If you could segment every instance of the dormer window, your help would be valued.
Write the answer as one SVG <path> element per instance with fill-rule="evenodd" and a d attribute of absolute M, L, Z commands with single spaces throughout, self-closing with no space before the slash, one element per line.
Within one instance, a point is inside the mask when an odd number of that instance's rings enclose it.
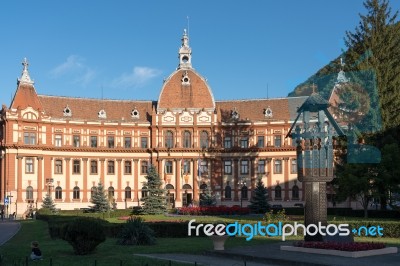
<path fill-rule="evenodd" d="M 186 70 L 185 72 L 182 76 L 181 82 L 182 80 L 182 85 L 190 85 L 190 79 L 187 72 Z"/>
<path fill-rule="evenodd" d="M 64 108 L 63 112 L 63 116 L 67 117 L 71 117 L 72 116 L 72 112 L 68 105 Z"/>
<path fill-rule="evenodd" d="M 234 110 L 231 111 L 231 118 L 233 119 L 237 119 L 235 120 L 239 119 L 239 114 L 237 110 L 236 109 L 235 107 Z"/>
<path fill-rule="evenodd" d="M 131 117 L 133 118 L 137 118 L 138 120 L 139 116 L 139 112 L 136 107 L 131 111 Z"/>
<path fill-rule="evenodd" d="M 267 118 L 272 118 L 273 114 L 273 113 L 270 107 L 269 107 L 265 109 L 264 110 L 264 116 Z"/>
<path fill-rule="evenodd" d="M 103 109 L 98 112 L 98 117 L 101 118 L 107 118 L 106 113 L 107 112 Z"/>

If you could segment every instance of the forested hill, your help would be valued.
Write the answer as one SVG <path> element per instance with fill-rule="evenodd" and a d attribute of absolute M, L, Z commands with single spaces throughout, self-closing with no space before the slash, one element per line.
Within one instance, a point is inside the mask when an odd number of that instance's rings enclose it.
<path fill-rule="evenodd" d="M 317 91 L 319 93 L 326 99 L 328 99 L 334 85 L 337 80 L 337 76 L 339 72 L 341 67 L 340 62 L 340 56 L 329 63 L 319 70 L 305 81 L 295 87 L 294 91 L 290 92 L 287 97 L 306 96 L 312 94 L 312 89 L 311 87 L 313 83 L 316 85 Z"/>

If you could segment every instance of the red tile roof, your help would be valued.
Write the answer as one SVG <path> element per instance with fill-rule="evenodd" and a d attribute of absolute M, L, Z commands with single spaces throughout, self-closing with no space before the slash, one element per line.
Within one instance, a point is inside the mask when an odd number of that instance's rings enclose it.
<path fill-rule="evenodd" d="M 152 111 L 152 101 L 115 100 L 103 99 L 95 99 L 83 98 L 67 97 L 55 96 L 39 95 L 39 98 L 43 105 L 46 114 L 54 118 L 66 118 L 63 113 L 64 109 L 68 106 L 71 111 L 72 115 L 70 118 L 74 120 L 101 120 L 98 116 L 99 111 L 103 109 L 106 113 L 106 117 L 105 121 L 139 121 L 137 122 L 149 121 L 148 116 Z M 137 119 L 131 117 L 131 112 L 135 107 L 139 113 L 139 118 Z"/>

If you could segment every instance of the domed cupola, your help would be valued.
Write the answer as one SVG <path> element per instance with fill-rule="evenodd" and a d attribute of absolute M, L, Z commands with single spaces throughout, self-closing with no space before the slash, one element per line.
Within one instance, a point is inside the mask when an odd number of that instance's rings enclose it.
<path fill-rule="evenodd" d="M 199 74 L 192 68 L 191 57 L 191 49 L 189 46 L 189 38 L 186 30 L 184 30 L 181 47 L 179 49 L 179 63 L 178 67 L 164 82 L 159 98 L 157 108 L 158 111 L 164 111 L 168 109 L 197 109 L 199 110 L 204 109 L 210 111 L 215 110 L 215 101 L 211 90 L 207 83 L 206 79 Z"/>

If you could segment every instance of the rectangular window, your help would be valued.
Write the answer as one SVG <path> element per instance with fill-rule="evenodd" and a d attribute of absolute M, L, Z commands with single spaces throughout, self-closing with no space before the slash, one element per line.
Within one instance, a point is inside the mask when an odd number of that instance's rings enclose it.
<path fill-rule="evenodd" d="M 242 160 L 240 163 L 241 174 L 248 174 L 249 172 L 249 162 L 246 160 Z"/>
<path fill-rule="evenodd" d="M 146 161 L 141 161 L 141 174 L 147 174 L 148 170 L 148 162 Z"/>
<path fill-rule="evenodd" d="M 277 147 L 281 147 L 281 137 L 280 135 L 276 135 L 275 137 L 274 135 L 274 146 Z"/>
<path fill-rule="evenodd" d="M 204 160 L 203 159 L 200 163 L 200 169 L 199 167 L 200 173 L 200 175 L 204 174 L 208 174 L 208 162 Z"/>
<path fill-rule="evenodd" d="M 292 159 L 291 162 L 291 172 L 292 174 L 296 174 L 297 172 L 297 161 L 296 159 Z"/>
<path fill-rule="evenodd" d="M 34 173 L 34 169 L 33 158 L 25 158 L 25 173 Z"/>
<path fill-rule="evenodd" d="M 148 138 L 146 137 L 141 137 L 141 148 L 148 148 Z"/>
<path fill-rule="evenodd" d="M 173 172 L 173 165 L 172 161 L 166 161 L 165 166 L 165 173 L 168 174 L 172 174 Z"/>
<path fill-rule="evenodd" d="M 80 147 L 80 136 L 78 135 L 74 135 L 73 138 L 73 147 Z"/>
<path fill-rule="evenodd" d="M 24 132 L 24 144 L 29 145 L 34 145 L 38 144 L 36 142 L 36 133 L 32 132 Z"/>
<path fill-rule="evenodd" d="M 55 146 L 57 147 L 61 147 L 62 145 L 62 135 L 55 135 Z"/>
<path fill-rule="evenodd" d="M 114 136 L 108 136 L 107 138 L 108 148 L 114 148 L 115 146 Z"/>
<path fill-rule="evenodd" d="M 190 174 L 190 160 L 183 160 L 183 170 L 184 174 Z"/>
<path fill-rule="evenodd" d="M 248 137 L 242 137 L 240 141 L 240 145 L 241 143 L 240 147 L 243 148 L 248 148 L 249 146 Z"/>
<path fill-rule="evenodd" d="M 63 164 L 62 160 L 55 160 L 54 171 L 55 174 L 62 174 L 63 170 L 62 168 Z"/>
<path fill-rule="evenodd" d="M 98 162 L 95 160 L 91 160 L 90 163 L 90 174 L 97 174 L 98 172 Z"/>
<path fill-rule="evenodd" d="M 91 143 L 91 147 L 96 148 L 97 146 L 97 136 L 92 136 L 90 137 Z"/>
<path fill-rule="evenodd" d="M 282 160 L 275 160 L 274 163 L 274 173 L 277 174 L 281 174 L 282 172 Z"/>
<path fill-rule="evenodd" d="M 132 172 L 132 162 L 130 160 L 126 160 L 125 162 L 124 160 L 124 166 L 125 174 L 131 174 Z"/>
<path fill-rule="evenodd" d="M 225 137 L 224 140 L 224 148 L 231 148 L 232 146 L 232 142 L 231 137 Z"/>
<path fill-rule="evenodd" d="M 224 161 L 224 174 L 230 175 L 231 173 L 232 175 L 232 161 Z"/>
<path fill-rule="evenodd" d="M 112 161 L 108 161 L 107 170 L 108 170 L 107 173 L 110 174 L 114 174 L 115 172 L 115 162 L 111 160 Z"/>
<path fill-rule="evenodd" d="M 258 169 L 257 169 L 259 174 L 265 174 L 265 161 L 263 160 L 259 160 L 258 163 Z"/>
<path fill-rule="evenodd" d="M 73 160 L 73 174 L 80 174 L 80 160 Z"/>
<path fill-rule="evenodd" d="M 264 148 L 265 144 L 264 146 L 264 136 L 258 136 L 257 139 L 257 147 L 260 148 Z"/>
<path fill-rule="evenodd" d="M 131 142 L 131 137 L 124 137 L 124 148 L 127 148 L 128 149 L 132 147 Z"/>

